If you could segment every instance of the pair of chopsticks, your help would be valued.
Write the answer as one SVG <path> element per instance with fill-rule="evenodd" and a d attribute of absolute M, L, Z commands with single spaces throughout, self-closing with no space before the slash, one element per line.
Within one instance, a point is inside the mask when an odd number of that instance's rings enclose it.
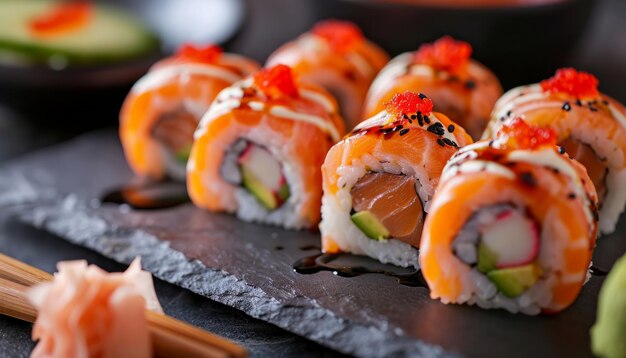
<path fill-rule="evenodd" d="M 230 341 L 192 326 L 168 316 L 146 310 L 146 317 L 149 325 L 149 329 L 155 355 L 162 357 L 180 356 L 185 357 L 247 357 L 247 352 L 244 348 Z M 34 322 L 37 315 L 36 309 L 29 303 L 24 294 L 29 287 L 39 283 L 51 281 L 53 276 L 29 265 L 0 253 L 0 313 L 25 321 Z"/>

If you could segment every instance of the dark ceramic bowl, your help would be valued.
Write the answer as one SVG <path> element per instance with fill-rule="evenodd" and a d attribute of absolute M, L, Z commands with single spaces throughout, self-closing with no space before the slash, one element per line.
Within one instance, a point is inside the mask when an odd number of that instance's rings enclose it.
<path fill-rule="evenodd" d="M 63 126 L 70 125 L 77 128 L 91 128 L 107 123 L 114 123 L 117 119 L 121 103 L 134 82 L 145 73 L 158 56 L 154 56 L 118 64 L 83 67 L 69 67 L 59 70 L 55 70 L 43 65 L 26 67 L 0 66 L 0 101 L 30 120 L 43 124 L 54 126 Z"/>
<path fill-rule="evenodd" d="M 550 76 L 556 68 L 566 65 L 567 56 L 585 30 L 596 0 L 565 0 L 551 4 L 501 7 L 469 7 L 459 8 L 439 6 L 425 6 L 377 0 L 309 0 L 319 18 L 335 17 L 352 21 L 358 24 L 366 35 L 394 55 L 399 53 L 416 49 L 422 43 L 432 41 L 447 34 L 471 43 L 474 49 L 473 57 L 493 69 L 506 87 L 533 82 Z"/>

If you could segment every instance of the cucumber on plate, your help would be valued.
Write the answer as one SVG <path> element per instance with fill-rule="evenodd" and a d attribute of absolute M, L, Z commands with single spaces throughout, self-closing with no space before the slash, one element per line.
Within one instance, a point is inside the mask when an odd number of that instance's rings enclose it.
<path fill-rule="evenodd" d="M 90 5 L 88 16 L 77 25 L 62 31 L 54 31 L 55 22 L 51 24 L 52 30 L 47 33 L 39 31 L 33 24 L 38 20 L 54 17 L 62 2 L 49 0 L 0 0 L 0 63 L 18 65 L 28 65 L 54 62 L 75 65 L 88 65 L 112 63 L 141 57 L 158 51 L 159 45 L 158 39 L 148 28 L 132 15 L 119 9 L 102 5 Z M 68 21 L 61 13 L 60 20 L 55 20 L 63 26 L 63 21 Z"/>

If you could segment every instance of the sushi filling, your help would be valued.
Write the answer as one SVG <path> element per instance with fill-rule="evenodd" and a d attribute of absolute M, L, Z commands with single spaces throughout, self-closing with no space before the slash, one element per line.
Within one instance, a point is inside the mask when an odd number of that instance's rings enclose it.
<path fill-rule="evenodd" d="M 170 112 L 165 113 L 157 120 L 152 132 L 152 136 L 163 145 L 167 152 L 178 162 L 184 166 L 187 162 L 193 141 L 193 135 L 198 123 L 198 118 L 189 112 L 182 109 L 178 109 Z"/>
<path fill-rule="evenodd" d="M 382 172 L 368 172 L 358 180 L 351 190 L 352 202 L 352 222 L 370 239 L 379 240 L 396 239 L 418 248 L 422 230 L 424 217 L 423 207 L 418 194 L 416 185 L 419 183 L 415 177 L 402 174 L 393 174 Z"/>
<path fill-rule="evenodd" d="M 565 151 L 574 159 L 581 163 L 585 168 L 596 189 L 599 200 L 601 201 L 605 198 L 607 191 L 607 180 L 608 169 L 606 165 L 606 159 L 599 156 L 590 145 L 581 142 L 570 137 L 560 144 Z"/>
<path fill-rule="evenodd" d="M 245 140 L 239 140 L 226 152 L 224 161 L 222 167 L 222 175 L 226 181 L 242 186 L 245 189 L 267 210 L 275 210 L 285 203 L 290 196 L 290 190 L 280 162 L 265 148 Z"/>
<path fill-rule="evenodd" d="M 518 297 L 535 284 L 544 275 L 538 263 L 538 258 L 541 245 L 540 240 L 540 232 L 538 224 L 523 211 L 508 204 L 503 204 L 483 209 L 472 217 L 464 226 L 453 242 L 453 249 L 455 254 L 460 260 L 476 269 L 487 277 L 500 293 L 509 298 Z"/>

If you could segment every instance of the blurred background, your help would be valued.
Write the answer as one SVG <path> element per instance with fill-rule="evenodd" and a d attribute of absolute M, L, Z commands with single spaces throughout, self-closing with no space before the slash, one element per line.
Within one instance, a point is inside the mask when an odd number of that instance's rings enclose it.
<path fill-rule="evenodd" d="M 97 128 L 116 126 L 121 103 L 132 85 L 154 61 L 172 52 L 184 42 L 221 44 L 227 51 L 249 56 L 263 63 L 269 54 L 280 45 L 306 31 L 317 21 L 324 18 L 337 18 L 350 20 L 358 24 L 366 35 L 394 55 L 419 48 L 420 44 L 448 34 L 471 43 L 474 49 L 473 56 L 495 71 L 506 89 L 517 85 L 535 82 L 551 75 L 557 67 L 570 66 L 593 73 L 600 79 L 600 90 L 626 103 L 626 65 L 626 1 L 622 0 L 124 0 L 99 1 L 107 8 L 119 8 L 91 39 L 87 37 L 74 52 L 56 56 L 48 45 L 22 47 L 12 28 L 26 5 L 36 0 L 0 0 L 0 162 L 26 152 L 61 141 Z M 118 47 L 99 53 L 88 46 L 98 43 L 99 36 L 118 36 Z M 125 31 L 139 36 L 137 41 Z"/>

